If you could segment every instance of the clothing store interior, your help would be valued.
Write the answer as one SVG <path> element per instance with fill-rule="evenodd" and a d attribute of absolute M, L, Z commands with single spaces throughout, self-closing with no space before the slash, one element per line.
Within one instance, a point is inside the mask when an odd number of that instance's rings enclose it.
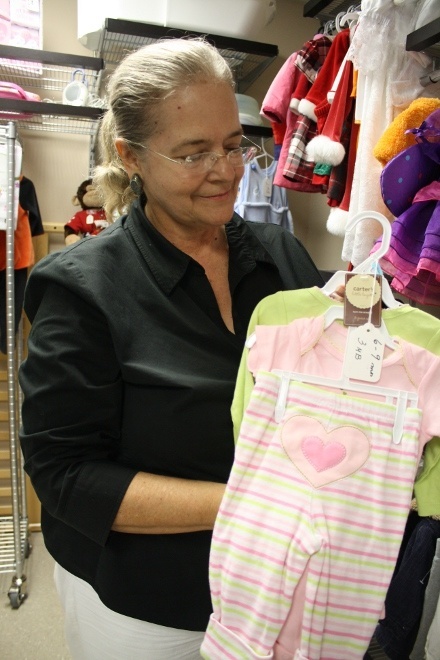
<path fill-rule="evenodd" d="M 293 659 L 298 660 L 440 660 L 440 137 L 440 0 L 234 0 L 0 0 L 0 558 L 0 657 L 6 660 L 102 660 L 207 658 L 211 660 Z M 174 553 L 192 553 L 189 537 L 210 534 L 203 571 L 213 604 L 204 624 L 161 614 L 153 621 L 127 602 L 158 598 L 156 593 L 135 591 L 139 573 L 156 570 L 149 555 L 140 567 L 128 553 L 133 585 L 120 572 L 120 606 L 113 608 L 110 594 L 73 569 L 76 546 L 58 551 L 54 522 L 59 517 L 64 528 L 83 505 L 65 473 L 66 490 L 56 507 L 47 486 L 39 491 L 44 469 L 56 489 L 59 477 L 44 466 L 44 423 L 61 418 L 58 443 L 72 444 L 67 421 L 75 405 L 79 433 L 94 435 L 98 414 L 83 420 L 84 411 L 101 407 L 97 398 L 83 404 L 74 384 L 62 386 L 63 330 L 37 314 L 32 322 L 26 312 L 39 304 L 25 297 L 33 269 L 43 265 L 28 296 L 64 285 L 43 280 L 57 263 L 79 274 L 77 256 L 86 256 L 107 239 L 110 253 L 122 213 L 109 215 L 92 179 L 104 156 L 99 131 L 108 108 L 107 83 L 125 56 L 162 40 L 201 38 L 215 46 L 231 68 L 243 141 L 230 147 L 205 140 L 201 156 L 211 158 L 205 181 L 235 167 L 242 172 L 232 213 L 245 226 L 278 225 L 284 247 L 265 248 L 266 271 L 292 247 L 291 260 L 302 259 L 298 283 L 269 284 L 248 314 L 233 313 L 235 321 L 246 319 L 241 346 L 230 341 L 235 376 L 228 390 L 231 434 L 229 475 L 225 486 L 215 468 L 204 479 L 223 483 L 225 489 L 212 524 L 177 534 L 122 533 L 109 523 L 105 537 L 91 531 L 86 542 L 102 551 L 100 571 L 121 537 L 155 537 L 170 557 L 166 538 L 182 537 Z M 199 633 L 199 651 L 122 652 L 98 646 L 82 650 L 72 639 L 71 623 L 53 580 L 57 564 L 94 586 L 104 604 L 130 620 Z M 154 357 L 155 382 L 144 382 L 115 336 L 114 351 L 100 372 L 125 389 L 127 401 L 142 402 L 146 387 L 160 389 L 161 348 Z M 99 286 L 80 302 L 94 316 L 88 325 L 65 312 L 79 334 L 96 328 L 96 354 L 105 355 L 102 313 L 92 306 L 106 286 L 112 299 L 112 275 L 104 271 Z M 197 160 L 146 146 L 142 154 L 173 174 L 182 163 L 182 186 Z M 44 326 L 58 355 L 41 385 L 30 373 L 45 355 Z M 192 470 L 188 443 L 185 473 L 158 463 L 157 475 L 204 481 L 198 465 Z M 165 402 L 174 395 L 166 373 L 159 399 L 172 417 L 186 401 Z M 209 355 L 199 375 L 197 358 L 188 368 L 188 389 L 197 388 L 197 377 L 208 383 Z M 99 500 L 89 459 L 78 456 L 70 472 L 89 470 L 91 499 Z M 128 484 L 114 467 L 120 491 L 105 511 L 114 518 Z M 215 346 L 201 324 L 195 336 L 199 345 Z M 66 282 L 65 306 L 83 290 Z M 206 403 L 194 398 L 191 414 L 206 416 Z M 155 251 L 165 239 L 155 231 L 148 248 Z M 137 192 L 137 206 L 143 198 L 147 216 L 151 195 Z M 117 450 L 103 458 L 96 453 L 96 462 L 112 463 Z M 81 523 L 71 523 L 77 536 L 88 535 Z M 196 586 L 186 602 L 190 610 L 199 592 Z M 212 403 L 212 427 L 221 405 Z M 54 404 L 45 410 L 45 391 Z"/>

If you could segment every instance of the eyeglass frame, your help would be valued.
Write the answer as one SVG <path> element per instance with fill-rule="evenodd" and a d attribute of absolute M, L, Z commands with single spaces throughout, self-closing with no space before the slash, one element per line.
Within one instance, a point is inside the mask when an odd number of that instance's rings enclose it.
<path fill-rule="evenodd" d="M 213 151 L 201 152 L 195 154 L 191 157 L 197 156 L 210 155 L 216 158 L 212 160 L 212 164 L 203 172 L 209 172 L 214 168 L 220 158 L 224 157 L 228 159 L 229 164 L 231 164 L 229 158 L 232 153 L 241 151 L 243 155 L 243 150 L 250 149 L 254 149 L 255 151 L 253 158 L 263 151 L 261 147 L 242 134 L 241 138 L 249 141 L 252 146 L 246 147 L 239 147 L 230 151 L 225 154 L 219 154 Z M 188 156 L 181 160 L 177 160 L 167 156 L 166 155 L 156 151 L 145 145 L 127 140 L 128 143 L 134 146 L 138 146 L 164 158 L 171 162 L 175 163 L 184 167 L 187 172 L 191 172 L 191 168 L 185 167 L 188 163 L 185 158 L 192 158 Z M 243 165 L 231 166 L 235 168 L 246 165 L 246 163 L 241 164 Z"/>

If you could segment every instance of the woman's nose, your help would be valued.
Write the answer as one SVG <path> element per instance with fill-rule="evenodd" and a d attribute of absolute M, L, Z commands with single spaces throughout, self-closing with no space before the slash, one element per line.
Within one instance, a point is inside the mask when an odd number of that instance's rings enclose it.
<path fill-rule="evenodd" d="M 235 172 L 236 168 L 231 164 L 227 155 L 219 155 L 215 162 L 211 168 L 208 172 L 208 174 L 213 174 L 215 178 L 215 176 L 221 176 L 222 178 L 226 178 L 231 179 L 235 177 Z"/>

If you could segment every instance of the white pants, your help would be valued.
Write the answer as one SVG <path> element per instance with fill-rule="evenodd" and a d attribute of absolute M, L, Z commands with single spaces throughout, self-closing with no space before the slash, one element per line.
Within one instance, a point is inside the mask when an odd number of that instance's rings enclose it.
<path fill-rule="evenodd" d="M 73 575 L 55 563 L 54 580 L 65 614 L 65 632 L 67 645 L 74 660 L 200 660 L 201 656 L 199 650 L 205 633 L 164 627 L 119 614 L 106 607 L 89 584 Z"/>

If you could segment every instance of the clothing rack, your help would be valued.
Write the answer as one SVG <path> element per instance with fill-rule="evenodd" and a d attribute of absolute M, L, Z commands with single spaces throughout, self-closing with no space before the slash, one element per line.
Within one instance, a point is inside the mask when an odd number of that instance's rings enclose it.
<path fill-rule="evenodd" d="M 434 61 L 434 65 L 433 70 L 420 77 L 419 82 L 424 87 L 434 84 L 440 81 L 440 60 L 436 58 Z"/>
<path fill-rule="evenodd" d="M 18 438 L 18 432 L 22 397 L 17 379 L 17 370 L 22 358 L 23 335 L 21 322 L 16 338 L 15 332 L 14 271 L 15 194 L 15 165 L 16 125 L 12 121 L 0 126 L 0 135 L 6 144 L 6 174 L 7 178 L 6 201 L 6 336 L 7 358 L 7 390 L 9 441 L 9 453 L 11 492 L 11 515 L 0 516 L 0 573 L 12 573 L 12 581 L 8 593 L 11 606 L 16 610 L 26 598 L 26 577 L 23 572 L 25 559 L 29 556 L 31 548 L 29 537 L 26 498 L 26 484 Z"/>

